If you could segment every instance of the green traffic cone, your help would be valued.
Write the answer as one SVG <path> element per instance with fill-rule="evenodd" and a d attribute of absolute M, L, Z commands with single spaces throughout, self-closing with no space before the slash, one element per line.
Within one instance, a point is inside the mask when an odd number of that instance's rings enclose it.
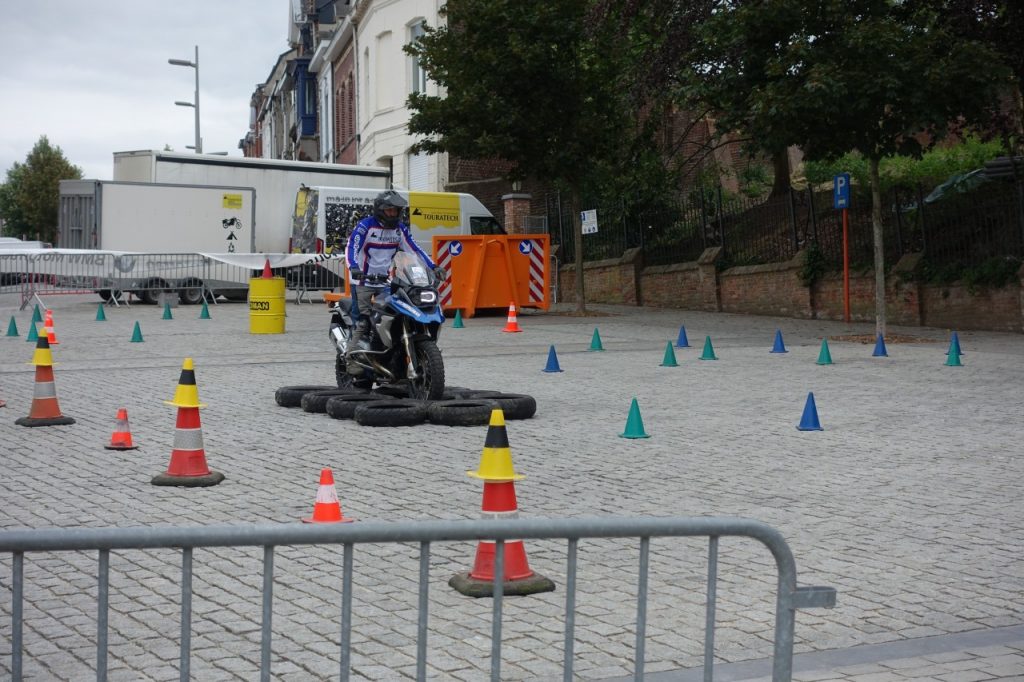
<path fill-rule="evenodd" d="M 624 433 L 618 434 L 621 438 L 634 439 L 649 438 L 650 436 L 646 434 L 638 405 L 637 399 L 633 397 Z"/>
<path fill-rule="evenodd" d="M 211 318 L 208 306 L 205 299 L 202 304 L 201 315 L 200 313 L 199 319 L 211 319 Z"/>
<path fill-rule="evenodd" d="M 34 308 L 33 315 L 31 321 L 31 325 L 43 321 L 39 304 L 36 304 Z"/>
<path fill-rule="evenodd" d="M 715 355 L 710 336 L 707 336 L 706 339 L 701 357 L 698 359 L 703 360 L 716 360 L 718 359 Z"/>
<path fill-rule="evenodd" d="M 38 330 L 36 322 L 31 322 L 30 325 L 29 332 L 27 336 L 26 341 L 31 342 L 37 342 L 39 338 Z M 41 325 L 41 322 L 37 323 Z"/>
<path fill-rule="evenodd" d="M 679 367 L 674 352 L 671 341 L 670 340 L 667 344 L 663 360 L 660 366 L 667 367 Z"/>
<path fill-rule="evenodd" d="M 827 343 L 827 339 L 823 339 L 818 359 L 816 364 L 821 365 L 829 365 L 833 364 L 828 344 Z"/>
<path fill-rule="evenodd" d="M 959 367 L 963 366 L 960 358 L 960 354 L 956 353 L 950 353 L 947 355 L 947 359 L 944 365 L 946 366 L 955 367 Z"/>
<path fill-rule="evenodd" d="M 105 321 L 107 320 L 104 307 L 102 303 L 99 303 L 98 306 L 95 321 Z"/>
<path fill-rule="evenodd" d="M 9 337 L 16 337 L 20 336 L 17 326 L 16 321 L 14 316 L 12 314 L 9 324 L 6 336 Z"/>
<path fill-rule="evenodd" d="M 464 325 L 460 310 L 457 309 L 454 318 L 452 328 L 459 329 L 464 328 Z"/>
<path fill-rule="evenodd" d="M 165 320 L 169 320 L 173 319 L 172 313 L 171 311 L 170 304 L 165 302 L 162 319 Z"/>
<path fill-rule="evenodd" d="M 595 328 L 592 338 L 591 344 L 588 350 L 591 351 L 604 351 L 598 329 L 599 328 Z"/>
<path fill-rule="evenodd" d="M 144 342 L 141 330 L 140 323 L 136 320 L 131 340 L 132 343 L 139 343 Z"/>

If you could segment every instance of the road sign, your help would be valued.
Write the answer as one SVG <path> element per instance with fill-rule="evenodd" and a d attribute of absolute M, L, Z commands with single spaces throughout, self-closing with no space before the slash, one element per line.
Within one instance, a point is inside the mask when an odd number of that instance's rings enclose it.
<path fill-rule="evenodd" d="M 460 255 L 463 251 L 463 244 L 459 241 L 455 240 L 449 243 L 448 249 L 451 256 L 456 256 Z"/>
<path fill-rule="evenodd" d="M 847 173 L 841 173 L 834 176 L 833 201 L 834 209 L 848 209 L 850 205 L 850 175 Z"/>
<path fill-rule="evenodd" d="M 595 210 L 581 211 L 582 233 L 586 234 L 598 233 L 597 211 Z"/>

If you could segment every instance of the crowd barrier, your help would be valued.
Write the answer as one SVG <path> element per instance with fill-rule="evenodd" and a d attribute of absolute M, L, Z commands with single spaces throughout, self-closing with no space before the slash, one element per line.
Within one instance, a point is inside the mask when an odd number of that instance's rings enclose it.
<path fill-rule="evenodd" d="M 774 636 L 751 633 L 773 641 L 772 681 L 783 682 L 791 679 L 795 616 L 796 609 L 835 606 L 836 590 L 830 587 L 798 587 L 795 560 L 788 545 L 777 529 L 749 519 L 712 517 L 674 518 L 632 518 L 598 517 L 571 519 L 450 520 L 397 523 L 372 522 L 334 525 L 266 524 L 242 526 L 47 529 L 0 531 L 0 552 L 12 553 L 11 612 L 12 678 L 18 682 L 23 678 L 24 634 L 24 556 L 26 552 L 98 550 L 97 631 L 96 678 L 102 682 L 107 678 L 109 585 L 111 550 L 174 548 L 181 550 L 180 680 L 190 679 L 193 550 L 198 547 L 263 547 L 263 566 L 260 680 L 271 680 L 272 629 L 275 546 L 343 545 L 340 660 L 341 681 L 349 680 L 351 657 L 353 558 L 355 544 L 420 543 L 416 651 L 416 679 L 426 680 L 430 553 L 433 542 L 495 540 L 490 678 L 496 682 L 501 679 L 504 545 L 506 541 L 529 539 L 566 539 L 567 547 L 565 593 L 563 678 L 573 680 L 577 583 L 577 550 L 580 540 L 596 538 L 640 538 L 633 665 L 635 680 L 644 678 L 650 539 L 656 537 L 708 537 L 703 678 L 713 681 L 717 598 L 719 540 L 730 536 L 757 540 L 772 553 L 776 567 Z"/>
<path fill-rule="evenodd" d="M 285 277 L 288 289 L 295 291 L 297 302 L 307 298 L 309 291 L 344 286 L 344 264 L 342 259 L 312 254 L 262 254 L 136 253 L 67 249 L 43 249 L 0 254 L 0 287 L 19 291 L 22 310 L 36 297 L 66 294 L 95 293 L 112 304 L 130 303 L 130 295 L 146 303 L 156 303 L 162 295 L 176 295 L 182 304 L 197 304 L 204 301 L 215 302 L 219 295 L 234 300 L 246 300 L 250 277 L 259 276 L 265 262 L 269 260 L 277 275 Z"/>

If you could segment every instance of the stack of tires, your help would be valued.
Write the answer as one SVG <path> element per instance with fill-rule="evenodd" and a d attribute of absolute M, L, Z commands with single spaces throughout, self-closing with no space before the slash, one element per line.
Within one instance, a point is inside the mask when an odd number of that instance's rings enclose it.
<path fill-rule="evenodd" d="M 451 426 L 475 426 L 488 424 L 492 410 L 501 408 L 505 418 L 511 420 L 532 418 L 536 411 L 536 401 L 532 396 L 458 387 L 446 388 L 443 400 L 425 402 L 408 399 L 402 391 L 387 387 L 368 392 L 350 388 L 341 389 L 326 385 L 281 386 L 275 393 L 275 400 L 281 407 L 301 407 L 305 412 L 324 413 L 335 419 L 351 419 L 363 426 L 412 426 L 428 421 L 435 424 Z"/>

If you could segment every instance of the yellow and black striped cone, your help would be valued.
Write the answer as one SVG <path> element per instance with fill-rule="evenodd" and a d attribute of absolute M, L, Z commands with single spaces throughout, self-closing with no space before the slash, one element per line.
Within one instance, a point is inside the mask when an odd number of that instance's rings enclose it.
<path fill-rule="evenodd" d="M 518 506 L 515 490 L 515 481 L 525 478 L 515 473 L 502 409 L 493 409 L 482 456 L 477 470 L 466 472 L 470 476 L 483 480 L 484 486 L 481 510 L 482 518 L 495 520 L 518 517 Z M 513 539 L 504 542 L 501 565 L 503 594 L 519 596 L 555 590 L 555 585 L 551 580 L 530 569 L 523 540 Z M 479 542 L 472 570 L 452 576 L 448 584 L 463 595 L 475 597 L 492 596 L 498 572 L 496 541 L 483 539 Z"/>
<path fill-rule="evenodd" d="M 524 476 L 516 474 L 513 467 L 511 452 L 509 445 L 503 411 L 499 408 L 492 411 L 485 442 L 477 471 L 467 471 L 467 475 L 486 481 L 511 481 L 522 480 Z"/>
<path fill-rule="evenodd" d="M 183 363 L 179 381 L 173 399 L 163 403 L 173 406 L 188 408 L 196 408 L 205 407 L 207 406 L 199 401 L 198 391 L 195 378 L 194 365 L 192 358 L 186 358 Z"/>
<path fill-rule="evenodd" d="M 192 358 L 185 358 L 173 400 L 163 402 L 178 408 L 174 441 L 169 465 L 165 472 L 151 478 L 151 484 L 159 486 L 206 487 L 217 485 L 225 479 L 222 473 L 211 470 L 207 464 L 203 440 L 199 409 L 206 406 L 199 401 Z"/>
<path fill-rule="evenodd" d="M 58 402 L 54 380 L 52 354 L 46 334 L 40 334 L 38 338 L 31 364 L 35 366 L 35 377 L 34 392 L 29 416 L 17 419 L 16 424 L 30 427 L 75 424 L 75 419 L 62 415 Z"/>

